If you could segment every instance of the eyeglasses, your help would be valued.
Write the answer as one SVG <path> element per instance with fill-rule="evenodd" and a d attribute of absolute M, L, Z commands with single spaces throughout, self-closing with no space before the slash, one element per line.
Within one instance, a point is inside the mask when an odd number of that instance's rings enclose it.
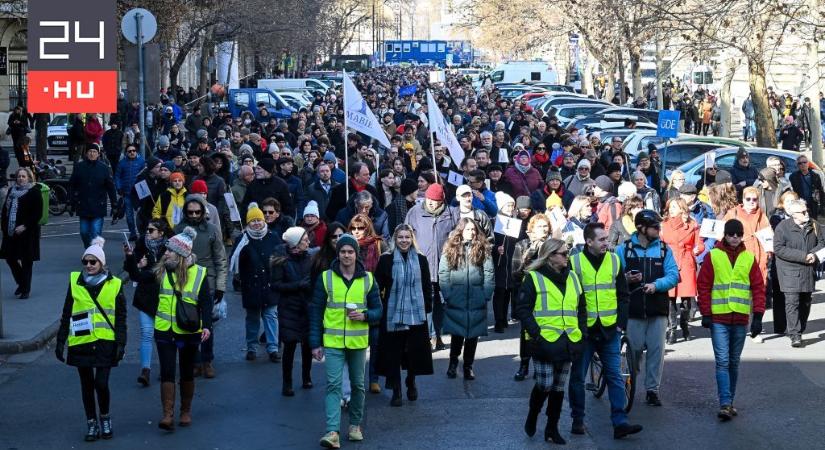
<path fill-rule="evenodd" d="M 798 214 L 807 215 L 810 213 L 806 210 L 802 211 L 797 211 L 790 214 Z"/>
<path fill-rule="evenodd" d="M 754 197 L 750 197 L 748 198 L 744 198 L 745 201 L 752 202 L 757 202 L 758 200 L 758 198 Z"/>
<path fill-rule="evenodd" d="M 147 229 L 147 233 L 152 233 L 158 231 L 158 229 L 153 227 L 148 227 Z"/>
<path fill-rule="evenodd" d="M 719 170 L 715 167 L 710 167 L 712 168 L 708 168 L 708 170 L 716 171 Z"/>
<path fill-rule="evenodd" d="M 336 240 L 340 238 L 343 234 L 344 233 L 337 233 L 332 236 L 332 239 Z"/>
<path fill-rule="evenodd" d="M 579 167 L 578 170 L 581 171 L 588 171 L 591 169 L 588 167 Z"/>
<path fill-rule="evenodd" d="M 262 210 L 263 214 L 266 215 L 275 215 L 276 213 L 276 211 L 274 210 Z"/>
<path fill-rule="evenodd" d="M 89 266 L 93 266 L 97 264 L 97 260 L 95 259 L 82 259 L 82 263 L 84 266 L 89 265 Z"/>
<path fill-rule="evenodd" d="M 743 234 L 745 233 L 738 232 L 735 232 L 731 233 L 726 233 L 727 236 L 734 237 L 743 237 Z"/>
<path fill-rule="evenodd" d="M 366 230 L 366 227 L 362 226 L 352 226 L 350 227 L 352 231 L 361 231 Z"/>
<path fill-rule="evenodd" d="M 203 211 L 201 210 L 187 210 L 186 213 L 189 216 L 199 216 L 203 214 Z"/>

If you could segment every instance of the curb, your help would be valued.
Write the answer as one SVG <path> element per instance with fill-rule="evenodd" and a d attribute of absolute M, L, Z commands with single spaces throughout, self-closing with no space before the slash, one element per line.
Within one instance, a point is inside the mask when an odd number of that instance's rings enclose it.
<path fill-rule="evenodd" d="M 57 334 L 60 324 L 60 320 L 58 319 L 39 333 L 32 339 L 17 341 L 0 342 L 0 354 L 11 354 L 24 353 L 34 351 L 46 346 Z"/>

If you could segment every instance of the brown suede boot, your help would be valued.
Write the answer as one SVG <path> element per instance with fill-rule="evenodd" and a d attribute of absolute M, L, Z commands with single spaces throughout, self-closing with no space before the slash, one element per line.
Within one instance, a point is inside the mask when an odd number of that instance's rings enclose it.
<path fill-rule="evenodd" d="M 211 361 L 203 364 L 203 376 L 210 379 L 215 377 L 216 376 L 214 368 Z"/>
<path fill-rule="evenodd" d="M 161 382 L 161 398 L 163 410 L 163 417 L 158 423 L 159 428 L 169 431 L 174 431 L 174 417 L 175 389 L 175 382 Z"/>
<path fill-rule="evenodd" d="M 191 425 L 192 418 L 191 415 L 191 408 L 192 400 L 194 395 L 195 385 L 194 381 L 180 381 L 181 398 L 180 417 L 179 425 L 183 427 Z"/>

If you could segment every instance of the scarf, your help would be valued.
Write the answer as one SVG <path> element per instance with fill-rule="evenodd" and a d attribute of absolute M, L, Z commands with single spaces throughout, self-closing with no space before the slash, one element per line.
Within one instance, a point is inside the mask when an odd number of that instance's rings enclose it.
<path fill-rule="evenodd" d="M 19 198 L 26 194 L 31 189 L 33 185 L 32 183 L 28 183 L 22 186 L 16 185 L 11 189 L 9 190 L 7 195 L 11 202 L 9 208 L 8 217 L 9 215 L 8 232 L 9 234 L 13 234 L 16 227 L 16 218 Z"/>
<path fill-rule="evenodd" d="M 258 240 L 262 239 L 268 232 L 268 226 L 265 222 L 262 229 L 257 231 L 248 226 L 246 228 L 246 235 L 253 239 Z"/>
<path fill-rule="evenodd" d="M 105 281 L 108 276 L 108 271 L 105 270 L 95 275 L 90 275 L 85 272 L 87 271 L 82 272 L 83 279 L 87 286 L 93 287 L 98 285 L 104 281 Z"/>
<path fill-rule="evenodd" d="M 376 269 L 380 255 L 379 247 L 380 247 L 376 237 L 369 236 L 357 241 L 361 251 L 361 258 L 365 268 L 367 271 L 372 272 Z"/>
<path fill-rule="evenodd" d="M 533 156 L 533 162 L 540 165 L 544 165 L 545 164 L 550 160 L 550 156 L 545 152 L 544 154 L 534 153 Z"/>
<path fill-rule="evenodd" d="M 533 166 L 529 165 L 522 165 L 517 162 L 514 162 L 514 165 L 517 170 L 523 174 L 526 174 L 528 170 Z"/>
<path fill-rule="evenodd" d="M 154 256 L 157 261 L 160 255 L 158 254 L 160 249 L 165 243 L 165 238 L 155 239 L 150 239 L 147 233 L 144 237 L 144 243 L 146 246 L 148 251 Z"/>
<path fill-rule="evenodd" d="M 420 266 L 418 260 L 418 255 L 414 247 L 410 247 L 405 258 L 397 248 L 393 251 L 392 285 L 387 304 L 387 331 L 400 331 L 407 330 L 409 326 L 422 324 L 425 320 L 425 312 Z"/>
<path fill-rule="evenodd" d="M 422 203 L 422 205 L 425 211 L 436 217 L 440 215 L 445 209 L 446 207 L 446 203 L 441 203 L 441 205 L 437 208 L 433 210 L 431 210 L 428 206 L 426 201 Z"/>
<path fill-rule="evenodd" d="M 263 238 L 269 231 L 267 224 L 260 231 L 256 231 L 247 226 L 245 232 L 242 236 L 237 246 L 230 259 L 230 264 L 229 269 L 232 274 L 239 274 L 239 260 L 241 252 L 245 246 L 246 246 L 250 243 L 250 239 L 259 240 Z"/>
<path fill-rule="evenodd" d="M 351 178 L 351 182 L 353 189 L 357 192 L 361 192 L 365 190 L 366 188 L 366 184 L 362 184 L 353 178 Z"/>

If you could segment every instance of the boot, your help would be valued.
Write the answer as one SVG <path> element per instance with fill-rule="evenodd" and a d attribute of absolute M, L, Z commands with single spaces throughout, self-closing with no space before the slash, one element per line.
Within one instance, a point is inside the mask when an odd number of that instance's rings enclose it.
<path fill-rule="evenodd" d="M 195 386 L 194 381 L 180 381 L 181 398 L 180 417 L 179 426 L 186 427 L 190 425 L 192 421 L 191 412 L 191 406 L 194 394 Z"/>
<path fill-rule="evenodd" d="M 457 377 L 457 372 L 458 360 L 456 359 L 450 359 L 448 368 L 447 373 L 447 377 L 453 379 Z"/>
<path fill-rule="evenodd" d="M 194 364 L 193 377 L 197 378 L 202 376 L 203 372 L 203 365 L 199 363 Z"/>
<path fill-rule="evenodd" d="M 111 439 L 113 436 L 112 423 L 110 415 L 105 415 L 101 414 L 100 419 L 101 437 L 104 439 Z"/>
<path fill-rule="evenodd" d="M 408 375 L 406 379 L 407 397 L 409 401 L 416 401 L 418 397 L 418 392 L 414 376 Z"/>
<path fill-rule="evenodd" d="M 531 392 L 529 403 L 529 409 L 524 428 L 526 434 L 531 437 L 535 435 L 538 416 L 549 393 L 542 391 L 538 386 L 534 385 L 533 389 Z"/>
<path fill-rule="evenodd" d="M 392 397 L 390 402 L 390 406 L 399 407 L 403 405 L 402 398 L 402 392 L 400 384 L 400 381 L 398 381 L 393 383 L 392 388 Z"/>
<path fill-rule="evenodd" d="M 566 442 L 559 433 L 558 428 L 558 424 L 560 417 L 564 396 L 564 392 L 551 391 L 546 411 L 548 419 L 544 434 L 545 438 L 545 441 L 551 441 L 556 444 L 564 445 Z"/>
<path fill-rule="evenodd" d="M 139 376 L 136 381 L 145 387 L 149 386 L 150 382 L 150 369 L 148 368 L 142 368 Z"/>
<path fill-rule="evenodd" d="M 85 436 L 85 441 L 90 442 L 98 440 L 100 436 L 100 429 L 96 418 L 87 420 L 87 432 Z"/>
<path fill-rule="evenodd" d="M 215 378 L 216 374 L 211 361 L 203 364 L 203 373 L 205 378 Z"/>
<path fill-rule="evenodd" d="M 163 410 L 163 417 L 158 423 L 159 428 L 169 431 L 174 431 L 174 419 L 175 387 L 174 382 L 161 382 L 161 398 Z"/>
<path fill-rule="evenodd" d="M 529 364 L 530 360 L 522 358 L 520 364 L 519 368 L 514 377 L 514 381 L 521 381 L 525 380 L 529 373 Z"/>

